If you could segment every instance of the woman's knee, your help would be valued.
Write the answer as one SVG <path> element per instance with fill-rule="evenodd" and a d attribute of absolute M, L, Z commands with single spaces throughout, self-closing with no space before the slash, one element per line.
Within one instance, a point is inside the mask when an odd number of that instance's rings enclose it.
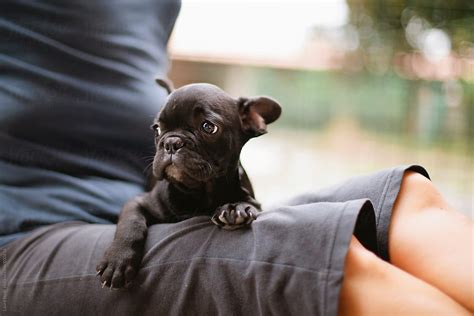
<path fill-rule="evenodd" d="M 404 174 L 399 194 L 394 204 L 389 231 L 389 250 L 392 263 L 399 264 L 399 260 L 411 262 L 414 257 L 405 255 L 414 251 L 414 247 L 419 247 L 420 237 L 426 235 L 430 230 L 432 225 L 420 224 L 438 222 L 441 215 L 445 215 L 444 209 L 448 209 L 441 195 L 430 180 L 419 173 L 408 171 Z"/>
<path fill-rule="evenodd" d="M 400 191 L 396 200 L 393 211 L 395 214 L 399 212 L 417 212 L 429 209 L 437 208 L 438 209 L 447 209 L 448 207 L 446 202 L 434 184 L 426 177 L 414 171 L 407 171 L 404 175 L 402 181 Z"/>

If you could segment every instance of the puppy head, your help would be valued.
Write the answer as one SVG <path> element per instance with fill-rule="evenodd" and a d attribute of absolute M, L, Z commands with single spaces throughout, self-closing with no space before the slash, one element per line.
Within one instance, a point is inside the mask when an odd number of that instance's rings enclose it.
<path fill-rule="evenodd" d="M 237 168 L 240 152 L 245 142 L 252 138 L 266 133 L 266 125 L 276 120 L 281 115 L 281 107 L 277 102 L 267 97 L 233 98 L 216 86 L 208 84 L 190 84 L 171 91 L 166 103 L 158 115 L 154 122 L 156 153 L 153 164 L 153 173 L 160 180 L 165 178 L 171 182 L 186 188 L 196 188 L 215 178 L 220 177 Z"/>

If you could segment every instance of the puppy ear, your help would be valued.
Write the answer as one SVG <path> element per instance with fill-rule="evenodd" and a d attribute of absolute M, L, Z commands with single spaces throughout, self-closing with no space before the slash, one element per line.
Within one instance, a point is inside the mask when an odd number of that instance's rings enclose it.
<path fill-rule="evenodd" d="M 271 123 L 278 119 L 281 114 L 281 106 L 274 100 L 268 97 L 261 96 L 257 97 L 248 98 L 242 97 L 238 99 L 239 112 L 243 131 L 251 137 L 256 137 L 266 133 L 267 132 L 266 125 Z"/>
<path fill-rule="evenodd" d="M 168 79 L 156 78 L 155 81 L 157 84 L 166 89 L 169 95 L 170 94 L 173 92 L 174 88 L 174 86 L 172 82 Z"/>

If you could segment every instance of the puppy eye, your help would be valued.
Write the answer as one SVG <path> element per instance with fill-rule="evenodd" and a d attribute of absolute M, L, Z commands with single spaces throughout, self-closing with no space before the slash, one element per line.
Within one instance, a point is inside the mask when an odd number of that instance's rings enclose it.
<path fill-rule="evenodd" d="M 154 130 L 155 134 L 155 136 L 157 136 L 161 135 L 161 130 L 158 124 L 154 124 L 150 127 Z"/>
<path fill-rule="evenodd" d="M 203 122 L 202 127 L 202 128 L 206 133 L 211 134 L 215 134 L 217 132 L 218 128 L 218 127 L 209 121 L 208 122 L 207 120 Z"/>

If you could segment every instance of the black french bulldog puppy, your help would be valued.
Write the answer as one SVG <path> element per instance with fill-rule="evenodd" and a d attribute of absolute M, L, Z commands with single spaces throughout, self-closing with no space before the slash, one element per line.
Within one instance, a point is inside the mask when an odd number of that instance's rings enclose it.
<path fill-rule="evenodd" d="M 156 80 L 170 92 L 165 105 L 154 122 L 156 154 L 153 163 L 153 177 L 150 191 L 134 198 L 125 204 L 120 215 L 114 240 L 96 269 L 103 287 L 119 288 L 128 285 L 136 275 L 142 259 L 148 226 L 155 223 L 175 222 L 199 215 L 210 215 L 213 223 L 224 229 L 235 229 L 248 226 L 255 220 L 260 209 L 260 204 L 255 200 L 251 183 L 240 163 L 239 158 L 242 147 L 249 139 L 266 133 L 266 125 L 275 121 L 281 115 L 281 107 L 277 102 L 267 97 L 233 98 L 216 86 L 209 84 L 193 84 L 184 86 L 174 91 L 162 80 Z"/>

